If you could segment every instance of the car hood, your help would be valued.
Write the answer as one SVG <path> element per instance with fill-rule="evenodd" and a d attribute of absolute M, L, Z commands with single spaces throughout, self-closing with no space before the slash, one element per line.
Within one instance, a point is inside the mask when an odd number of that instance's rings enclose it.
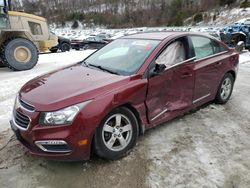
<path fill-rule="evenodd" d="M 116 75 L 101 71 L 88 68 L 81 65 L 73 65 L 75 66 L 68 67 L 36 78 L 30 81 L 24 85 L 20 91 L 19 95 L 22 100 L 34 106 L 37 111 L 52 111 L 56 110 L 75 104 L 83 102 L 87 100 L 93 99 L 101 95 L 103 95 L 123 85 L 128 83 L 130 77 Z"/>

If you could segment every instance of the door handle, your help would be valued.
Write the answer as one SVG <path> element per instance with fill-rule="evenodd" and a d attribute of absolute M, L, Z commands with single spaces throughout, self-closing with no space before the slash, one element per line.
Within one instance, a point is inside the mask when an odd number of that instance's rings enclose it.
<path fill-rule="evenodd" d="M 222 62 L 217 62 L 216 65 L 218 66 L 222 65 Z"/>
<path fill-rule="evenodd" d="M 191 73 L 185 72 L 187 73 L 183 73 L 181 76 L 182 79 L 189 77 L 192 77 L 194 75 Z"/>

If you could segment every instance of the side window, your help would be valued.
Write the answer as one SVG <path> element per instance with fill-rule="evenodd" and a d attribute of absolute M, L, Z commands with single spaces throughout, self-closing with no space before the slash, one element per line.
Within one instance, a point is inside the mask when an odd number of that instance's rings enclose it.
<path fill-rule="evenodd" d="M 43 34 L 42 31 L 41 25 L 37 23 L 33 22 L 28 22 L 31 32 L 33 35 L 42 35 Z"/>
<path fill-rule="evenodd" d="M 186 60 L 186 53 L 184 45 L 182 41 L 176 41 L 167 46 L 167 47 L 160 55 L 156 60 L 156 64 L 165 64 L 167 68 L 168 67 L 172 66 Z"/>
<path fill-rule="evenodd" d="M 191 39 L 193 44 L 196 57 L 197 61 L 199 59 L 201 59 L 214 54 L 212 42 L 209 38 L 202 37 L 196 36 L 191 36 Z"/>
<path fill-rule="evenodd" d="M 228 50 L 221 44 L 215 41 L 213 41 L 213 44 L 214 54 L 220 53 Z"/>

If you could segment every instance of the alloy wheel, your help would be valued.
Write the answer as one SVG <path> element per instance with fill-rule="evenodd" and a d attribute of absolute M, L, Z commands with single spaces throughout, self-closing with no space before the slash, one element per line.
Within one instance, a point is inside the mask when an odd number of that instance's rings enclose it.
<path fill-rule="evenodd" d="M 231 93 L 232 87 L 232 82 L 230 78 L 226 78 L 223 82 L 221 86 L 220 94 L 222 99 L 225 100 L 227 100 Z"/>
<path fill-rule="evenodd" d="M 131 140 L 132 136 L 132 132 L 133 130 L 131 122 L 129 119 L 129 118 L 122 114 L 115 114 L 109 118 L 105 123 L 103 127 L 102 134 L 102 138 L 105 145 L 109 150 L 116 151 L 116 152 L 121 151 L 128 146 Z"/>

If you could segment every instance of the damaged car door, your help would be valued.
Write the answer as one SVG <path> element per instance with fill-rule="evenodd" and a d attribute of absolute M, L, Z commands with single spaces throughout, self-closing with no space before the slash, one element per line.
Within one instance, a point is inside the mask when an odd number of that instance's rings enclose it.
<path fill-rule="evenodd" d="M 178 115 L 178 113 L 192 105 L 194 85 L 194 62 L 195 58 L 189 50 L 189 40 L 185 37 L 181 37 L 167 44 L 167 45 L 160 53 L 152 63 L 149 69 L 148 84 L 148 91 L 146 100 L 146 104 L 148 109 L 148 113 L 149 121 L 154 125 L 172 118 L 174 116 Z M 163 64 L 165 65 L 165 70 L 158 70 Z"/>

